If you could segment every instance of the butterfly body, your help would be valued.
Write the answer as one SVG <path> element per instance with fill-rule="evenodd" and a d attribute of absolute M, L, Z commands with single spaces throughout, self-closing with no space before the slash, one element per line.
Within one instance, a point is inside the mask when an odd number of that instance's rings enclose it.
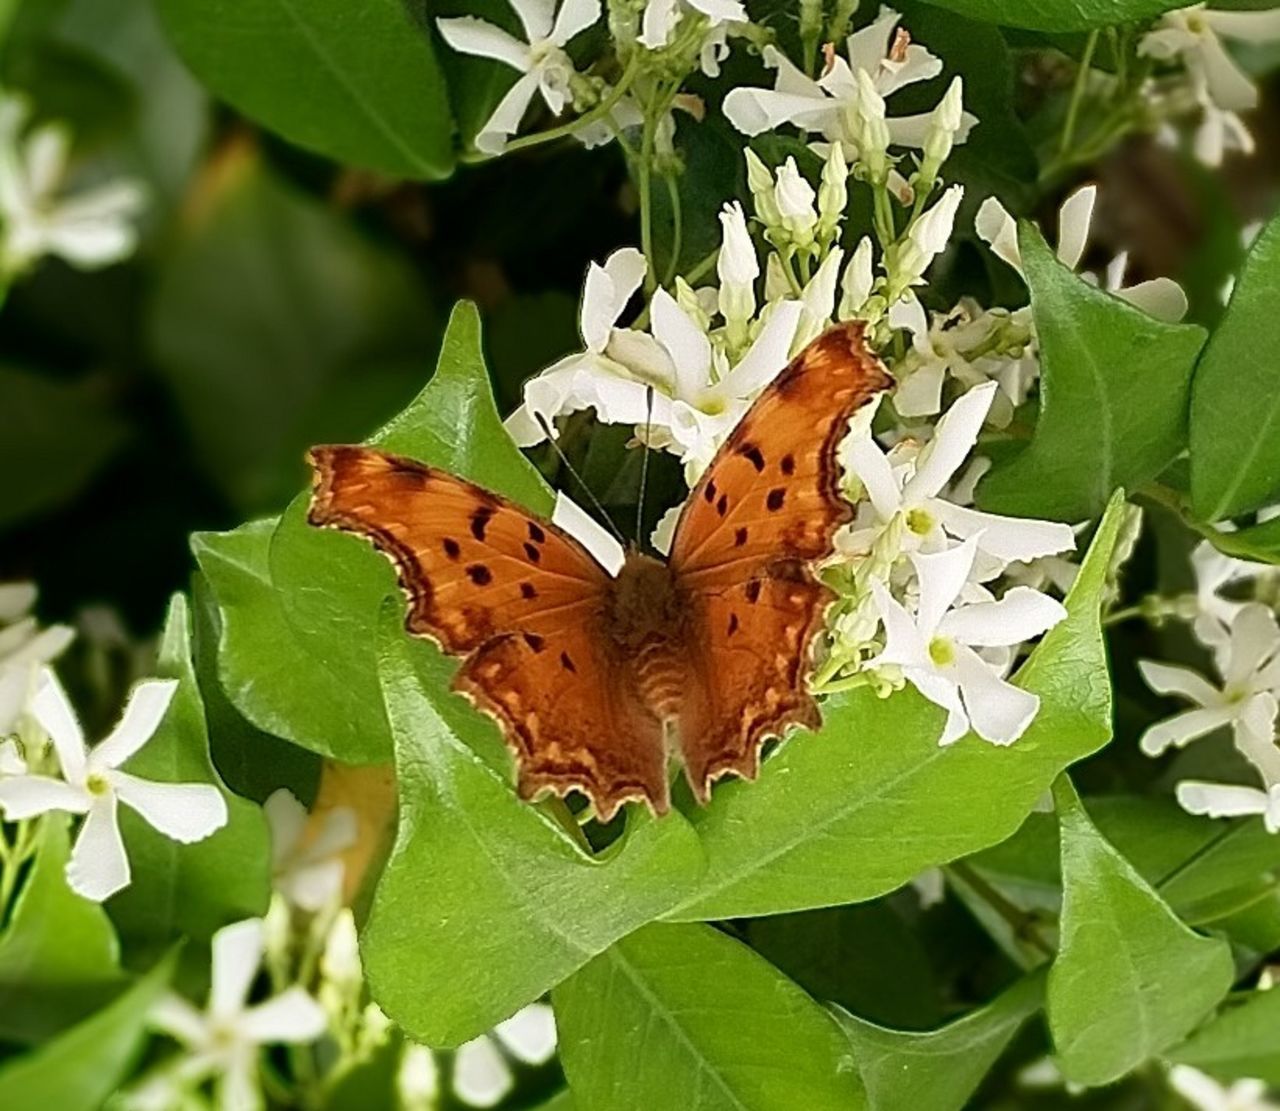
<path fill-rule="evenodd" d="M 574 538 L 508 500 L 435 468 L 359 445 L 318 447 L 309 454 L 315 473 L 310 522 L 363 535 L 394 562 L 408 602 L 406 628 L 463 660 L 452 686 L 497 720 L 517 758 L 519 794 L 585 792 L 605 821 L 626 801 L 643 801 L 659 814 L 668 810 L 667 741 L 672 739 L 695 797 L 705 803 L 715 780 L 726 774 L 755 777 L 764 740 L 796 725 L 816 727 L 820 716 L 805 683 L 811 648 L 833 594 L 814 577 L 809 565 L 831 553 L 834 531 L 853 517 L 853 508 L 841 495 L 836 451 L 852 413 L 891 381 L 863 342 L 861 324 L 838 325 L 810 344 L 768 387 L 720 449 L 684 506 L 666 563 L 631 549 L 616 577 L 608 574 Z"/>

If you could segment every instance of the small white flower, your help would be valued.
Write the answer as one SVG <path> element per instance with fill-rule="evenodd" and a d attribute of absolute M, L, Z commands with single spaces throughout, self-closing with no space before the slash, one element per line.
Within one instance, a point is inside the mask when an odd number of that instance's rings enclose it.
<path fill-rule="evenodd" d="M 490 1035 L 484 1035 L 458 1047 L 454 1062 L 453 1089 L 458 1098 L 467 1105 L 481 1108 L 494 1106 L 512 1089 L 514 1080 L 511 1070 L 498 1045 L 519 1061 L 529 1065 L 543 1065 L 554 1055 L 557 1043 L 554 1016 L 549 1006 L 534 1002 L 494 1028 Z"/>
<path fill-rule="evenodd" d="M 914 617 L 876 580 L 870 585 L 885 628 L 886 644 L 882 653 L 866 665 L 874 669 L 895 664 L 925 698 L 949 711 L 939 745 L 952 744 L 971 729 L 991 744 L 1010 745 L 1024 733 L 1039 709 L 1039 697 L 1004 680 L 995 666 L 974 649 L 1011 648 L 1045 632 L 1067 616 L 1065 608 L 1055 600 L 1024 587 L 1015 587 L 999 599 L 954 607 L 970 579 L 978 549 L 978 538 L 970 538 L 959 546 L 933 554 L 912 553 L 910 557 L 919 579 L 919 605 Z"/>
<path fill-rule="evenodd" d="M 1215 660 L 1223 681 L 1221 689 L 1190 668 L 1145 660 L 1138 662 L 1140 673 L 1151 688 L 1161 694 L 1175 694 L 1193 703 L 1195 707 L 1149 727 L 1140 740 L 1142 751 L 1156 757 L 1171 747 L 1181 747 L 1222 727 L 1231 725 L 1238 748 L 1252 759 L 1271 745 L 1277 711 L 1275 691 L 1280 685 L 1280 630 L 1273 615 L 1266 607 L 1256 603 L 1243 606 L 1232 619 L 1229 637 L 1215 652 Z M 1280 783 L 1280 768 L 1275 781 Z"/>
<path fill-rule="evenodd" d="M 511 0 L 525 31 L 527 42 L 522 42 L 499 27 L 472 16 L 437 19 L 437 25 L 446 42 L 459 52 L 495 59 L 522 73 L 475 137 L 476 149 L 489 154 L 501 153 L 509 136 L 516 132 L 535 92 L 540 92 L 549 110 L 556 115 L 562 114 L 569 96 L 569 83 L 575 69 L 564 48 L 571 39 L 595 23 L 600 15 L 600 0 L 563 0 L 557 13 L 551 0 Z"/>
<path fill-rule="evenodd" d="M 891 275 L 893 288 L 904 290 L 924 283 L 924 272 L 938 254 L 945 250 L 951 238 L 955 216 L 964 193 L 963 185 L 953 185 L 911 225 L 905 240 L 894 262 Z"/>
<path fill-rule="evenodd" d="M 101 902 L 130 883 L 130 869 L 118 823 L 118 802 L 123 802 L 165 837 L 185 844 L 205 839 L 227 822 L 227 805 L 220 791 L 212 785 L 147 782 L 120 769 L 122 765 L 150 740 L 163 719 L 178 684 L 172 680 L 147 680 L 135 686 L 118 725 L 100 744 L 88 749 L 79 723 L 63 689 L 51 671 L 46 671 L 31 707 L 32 716 L 49 737 L 55 749 L 63 779 L 28 774 L 0 780 L 0 807 L 12 822 L 55 810 L 86 815 L 66 867 L 69 886 L 85 898 Z"/>
<path fill-rule="evenodd" d="M 1114 258 L 1107 268 L 1104 287 L 1110 292 L 1159 320 L 1172 323 L 1183 319 L 1188 307 L 1186 294 L 1176 282 L 1164 277 L 1148 280 L 1129 287 L 1122 284 L 1128 256 L 1123 252 Z M 1068 269 L 1077 270 L 1087 248 L 1097 196 L 1097 186 L 1089 185 L 1078 189 L 1065 200 L 1060 209 L 1057 257 Z M 989 197 L 981 205 L 975 219 L 975 231 L 989 245 L 993 253 L 1025 277 L 1018 244 L 1017 223 L 995 197 Z M 1096 275 L 1084 273 L 1086 280 L 1097 283 Z"/>
<path fill-rule="evenodd" d="M 788 157 L 782 166 L 777 169 L 774 197 L 776 208 L 781 218 L 782 227 L 796 245 L 807 246 L 812 240 L 818 217 L 815 209 L 816 191 L 798 170 L 794 157 Z"/>
<path fill-rule="evenodd" d="M 999 516 L 960 506 L 940 495 L 973 449 L 996 390 L 994 382 L 973 389 L 956 400 L 938 424 L 933 438 L 910 466 L 896 468 L 870 435 L 851 437 L 845 446 L 845 465 L 864 484 L 877 529 L 888 528 L 896 517 L 905 521 L 905 546 L 926 551 L 939 551 L 951 545 L 948 538 L 973 539 L 980 551 L 1000 563 L 1024 561 L 1073 549 L 1075 537 L 1070 527 L 1062 523 Z"/>
<path fill-rule="evenodd" d="M 183 1044 L 190 1054 L 181 1071 L 190 1080 L 213 1075 L 218 1091 L 218 1106 L 228 1111 L 257 1111 L 263 1104 L 257 1069 L 261 1046 L 276 1044 L 306 1044 L 323 1035 L 328 1023 L 324 1010 L 302 987 L 294 986 L 260 1003 L 249 1005 L 248 995 L 261 963 L 264 950 L 263 925 L 261 919 L 248 919 L 220 929 L 212 938 L 211 988 L 207 1008 L 203 1013 L 177 994 L 161 998 L 150 1016 L 154 1025 Z"/>
<path fill-rule="evenodd" d="M 1258 92 L 1252 81 L 1232 59 L 1221 42 L 1220 36 L 1252 44 L 1280 39 L 1280 10 L 1256 11 L 1216 11 L 1198 5 L 1166 13 L 1139 43 L 1138 52 L 1160 60 L 1182 59 L 1193 78 L 1202 81 L 1212 102 L 1220 108 L 1237 111 L 1250 109 L 1257 106 Z"/>
<path fill-rule="evenodd" d="M 0 739 L 12 732 L 34 693 L 40 669 L 62 653 L 74 637 L 73 629 L 57 624 L 41 631 L 30 613 L 38 595 L 34 585 L 27 583 L 0 584 Z"/>
<path fill-rule="evenodd" d="M 931 116 L 923 147 L 922 174 L 928 181 L 937 176 L 937 171 L 950 155 L 955 142 L 963 127 L 964 122 L 963 101 L 963 79 L 956 75 Z"/>
<path fill-rule="evenodd" d="M 145 193 L 139 184 L 122 180 L 80 192 L 71 197 L 58 200 L 56 193 L 66 176 L 70 152 L 70 138 L 62 126 L 50 124 L 28 129 L 28 106 L 22 98 L 0 94 L 0 242 L 0 263 L 10 274 L 23 270 L 45 255 L 56 255 L 75 266 L 87 269 L 108 265 L 131 255 L 138 239 L 132 221 L 144 203 Z"/>
<path fill-rule="evenodd" d="M 857 317 L 870 297 L 874 286 L 873 263 L 873 245 L 869 237 L 864 236 L 859 242 L 849 260 L 841 280 L 841 294 L 837 312 L 840 321 Z"/>
<path fill-rule="evenodd" d="M 641 19 L 641 32 L 637 38 L 638 43 L 650 49 L 658 49 L 667 45 L 682 17 L 689 13 L 706 18 L 711 41 L 718 47 L 723 44 L 727 24 L 747 21 L 748 16 L 740 0 L 647 0 Z M 706 48 L 704 44 L 703 71 L 713 78 L 718 75 L 718 61 L 723 59 L 723 52 L 714 48 L 709 59 L 705 55 Z"/>
<path fill-rule="evenodd" d="M 1221 552 L 1209 540 L 1200 543 L 1192 553 L 1191 561 L 1196 580 L 1196 615 L 1193 626 L 1196 637 L 1208 647 L 1217 649 L 1229 640 L 1229 629 L 1236 615 L 1248 603 L 1222 597 L 1220 591 L 1232 584 L 1249 580 L 1269 580 L 1280 574 L 1274 565 L 1256 563 L 1229 556 Z"/>
<path fill-rule="evenodd" d="M 1172 1067 L 1168 1075 L 1170 1086 L 1198 1111 L 1280 1111 L 1280 1105 L 1267 1099 L 1268 1086 L 1263 1080 L 1246 1078 L 1223 1084 L 1193 1067 L 1179 1064 Z"/>
<path fill-rule="evenodd" d="M 717 298 L 717 306 L 729 333 L 729 342 L 736 347 L 747 341 L 747 325 L 756 312 L 754 285 L 760 272 L 756 250 L 747 229 L 746 218 L 739 202 L 724 205 L 721 211 L 722 245 L 717 258 L 717 271 L 720 282 Z"/>
<path fill-rule="evenodd" d="M 267 798 L 263 807 L 271 831 L 272 849 L 273 885 L 291 905 L 313 913 L 338 905 L 341 895 L 344 873 L 342 854 L 355 843 L 357 836 L 356 814 L 348 807 L 336 807 L 325 813 L 313 835 L 307 836 L 308 810 L 285 788 L 280 788 Z"/>

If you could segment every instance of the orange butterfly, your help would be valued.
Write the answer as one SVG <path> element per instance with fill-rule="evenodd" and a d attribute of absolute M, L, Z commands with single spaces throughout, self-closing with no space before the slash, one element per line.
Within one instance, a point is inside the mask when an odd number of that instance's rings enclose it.
<path fill-rule="evenodd" d="M 408 601 L 407 630 L 436 640 L 445 652 L 465 658 L 452 686 L 498 720 L 517 759 L 520 797 L 582 790 L 605 822 L 628 800 L 643 800 L 656 814 L 668 811 L 667 729 L 673 726 L 688 783 L 704 804 L 714 780 L 728 773 L 755 778 L 762 742 L 793 724 L 817 727 L 818 709 L 805 684 L 812 644 L 833 594 L 815 578 L 808 565 L 831 554 L 834 534 L 854 513 L 841 494 L 836 453 L 853 413 L 892 380 L 864 342 L 861 323 L 838 324 L 805 348 L 761 395 L 717 454 L 681 511 L 667 563 L 630 550 L 617 577 L 611 577 L 573 537 L 505 499 L 436 468 L 360 446 L 317 446 L 309 455 L 315 474 L 309 521 L 363 535 L 394 562 Z"/>

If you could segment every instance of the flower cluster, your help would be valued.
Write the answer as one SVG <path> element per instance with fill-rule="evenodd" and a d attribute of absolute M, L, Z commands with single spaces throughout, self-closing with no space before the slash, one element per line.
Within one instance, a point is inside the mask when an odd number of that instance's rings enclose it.
<path fill-rule="evenodd" d="M 1141 608 L 1150 617 L 1178 616 L 1190 620 L 1194 636 L 1210 651 L 1218 683 L 1189 667 L 1145 660 L 1138 667 L 1147 684 L 1158 693 L 1186 699 L 1193 707 L 1150 727 L 1139 741 L 1143 752 L 1154 757 L 1226 728 L 1230 728 L 1236 749 L 1261 780 L 1261 786 L 1188 780 L 1179 783 L 1176 790 L 1179 803 L 1190 812 L 1215 817 L 1262 815 L 1268 831 L 1280 833 L 1280 749 L 1276 743 L 1277 699 L 1280 695 L 1280 630 L 1271 603 L 1280 574 L 1277 568 L 1225 556 L 1205 540 L 1191 556 L 1197 583 L 1196 594 L 1163 602 L 1154 599 Z M 1252 580 L 1258 600 L 1242 601 L 1221 596 L 1221 591 L 1230 585 Z"/>

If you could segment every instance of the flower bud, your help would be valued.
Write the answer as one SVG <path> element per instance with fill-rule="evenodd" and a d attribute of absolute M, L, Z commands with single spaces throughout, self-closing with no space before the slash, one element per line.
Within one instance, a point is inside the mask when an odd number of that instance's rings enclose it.
<path fill-rule="evenodd" d="M 952 81 L 946 93 L 931 115 L 923 149 L 923 155 L 919 177 L 927 188 L 936 180 L 939 169 L 949 156 L 963 120 L 963 79 L 957 75 Z"/>
<path fill-rule="evenodd" d="M 774 181 L 772 173 L 749 146 L 745 151 L 748 185 L 753 197 L 755 215 L 768 229 L 781 225 L 781 217 L 774 199 Z"/>
<path fill-rule="evenodd" d="M 864 235 L 852 254 L 841 279 L 841 296 L 837 310 L 837 319 L 845 320 L 857 317 L 871 294 L 873 287 L 873 246 L 870 238 Z"/>
<path fill-rule="evenodd" d="M 717 271 L 722 284 L 751 285 L 759 275 L 759 266 L 755 248 L 747 229 L 745 217 L 740 203 L 734 202 L 724 205 L 719 215 L 722 232 L 722 243 L 717 262 Z"/>
<path fill-rule="evenodd" d="M 924 272 L 936 256 L 947 246 L 952 233 L 956 212 L 963 196 L 963 186 L 953 184 L 935 204 L 916 219 L 909 229 L 905 240 L 897 250 L 891 275 L 891 291 L 899 295 L 911 286 L 922 283 Z"/>
<path fill-rule="evenodd" d="M 778 169 L 774 194 L 774 199 L 781 218 L 781 225 L 796 246 L 807 248 L 812 242 L 818 216 L 813 208 L 816 195 L 814 189 L 799 171 L 792 156 Z"/>
<path fill-rule="evenodd" d="M 853 133 L 859 152 L 859 160 L 865 169 L 867 179 L 874 183 L 882 183 L 886 180 L 889 169 L 888 149 L 890 137 L 885 115 L 885 103 L 866 71 L 859 68 L 856 72 L 858 95 L 854 108 Z"/>
<path fill-rule="evenodd" d="M 847 188 L 848 168 L 840 142 L 831 143 L 827 160 L 823 168 L 818 195 L 818 237 L 825 242 L 836 240 L 847 203 Z"/>

